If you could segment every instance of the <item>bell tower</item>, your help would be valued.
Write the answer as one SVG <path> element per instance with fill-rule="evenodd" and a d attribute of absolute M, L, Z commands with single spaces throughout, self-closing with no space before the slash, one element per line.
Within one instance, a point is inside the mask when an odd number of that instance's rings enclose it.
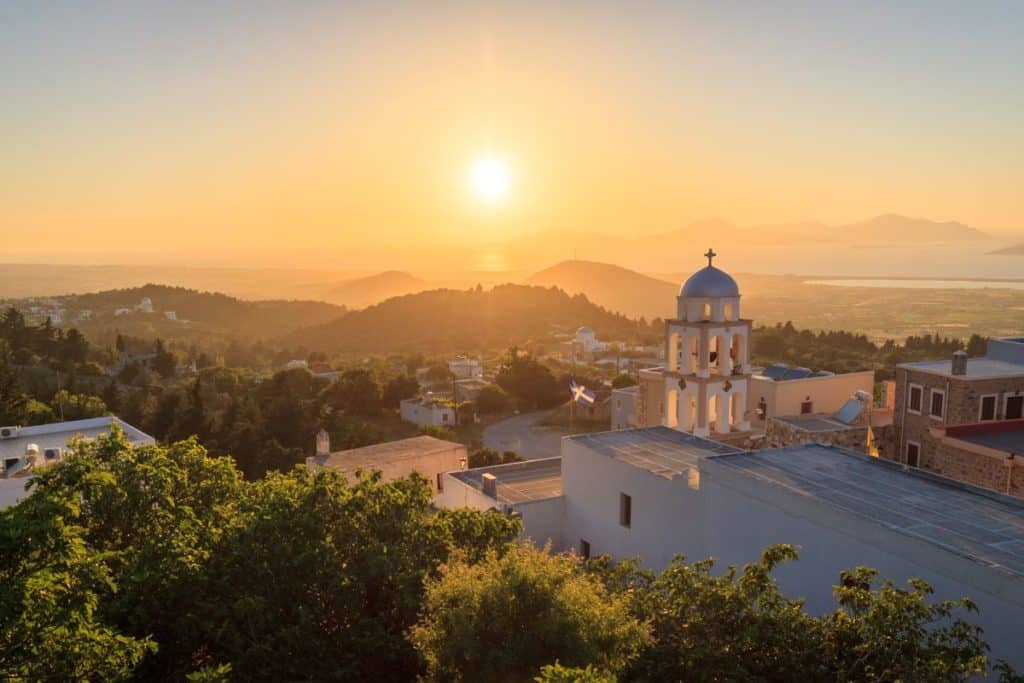
<path fill-rule="evenodd" d="M 682 285 L 677 300 L 677 318 L 666 322 L 666 366 L 664 372 L 664 410 L 662 423 L 666 426 L 704 436 L 750 430 L 747 414 L 747 396 L 751 372 L 749 350 L 751 321 L 740 317 L 740 295 L 737 283 L 731 276 L 713 265 L 714 251 L 710 249 L 703 255 L 708 261 L 707 266 L 697 271 Z"/>

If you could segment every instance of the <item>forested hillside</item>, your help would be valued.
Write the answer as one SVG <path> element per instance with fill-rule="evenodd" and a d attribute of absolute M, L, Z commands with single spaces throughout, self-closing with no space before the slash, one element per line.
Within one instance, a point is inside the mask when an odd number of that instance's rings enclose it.
<path fill-rule="evenodd" d="M 290 342 L 329 353 L 348 352 L 445 352 L 457 349 L 503 348 L 548 336 L 555 331 L 573 331 L 582 324 L 594 328 L 602 339 L 631 337 L 647 327 L 593 304 L 583 294 L 571 296 L 559 289 L 508 284 L 485 290 L 479 288 L 463 291 L 441 289 L 393 298 L 361 311 L 355 311 L 331 322 L 302 330 L 290 336 Z"/>
<path fill-rule="evenodd" d="M 345 307 L 317 301 L 244 301 L 224 294 L 155 284 L 139 287 L 60 297 L 45 305 L 36 318 L 51 315 L 50 308 L 59 305 L 64 322 L 72 322 L 91 340 L 106 344 L 110 342 L 115 332 L 136 337 L 160 337 L 168 340 L 210 343 L 231 338 L 252 339 L 278 337 L 296 329 L 334 319 L 345 313 Z M 30 301 L 13 301 L 14 305 L 24 310 L 31 310 Z M 139 308 L 142 299 L 149 299 L 152 306 L 151 313 Z"/>

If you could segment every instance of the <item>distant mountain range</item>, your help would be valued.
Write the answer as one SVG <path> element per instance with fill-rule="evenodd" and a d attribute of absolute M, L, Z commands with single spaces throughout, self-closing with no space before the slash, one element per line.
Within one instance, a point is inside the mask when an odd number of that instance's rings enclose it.
<path fill-rule="evenodd" d="M 587 261 L 565 261 L 528 277 L 527 284 L 558 287 L 571 294 L 582 293 L 596 303 L 611 310 L 631 316 L 657 317 L 666 318 L 674 315 L 675 298 L 680 286 L 614 265 Z"/>
<path fill-rule="evenodd" d="M 989 253 L 993 255 L 1024 255 L 1024 243 L 1013 245 L 990 252 Z"/>
<path fill-rule="evenodd" d="M 297 331 L 287 337 L 286 342 L 329 352 L 376 353 L 416 352 L 433 353 L 500 348 L 515 344 L 522 345 L 560 331 L 571 333 L 580 325 L 593 327 L 603 339 L 634 335 L 638 323 L 594 304 L 583 295 L 571 296 L 560 289 L 507 284 L 488 290 L 477 288 L 466 290 L 439 289 L 392 298 L 363 310 L 354 311 L 335 320 Z"/>
<path fill-rule="evenodd" d="M 326 292 L 325 296 L 327 300 L 353 308 L 363 308 L 393 297 L 421 291 L 430 287 L 426 282 L 406 272 L 392 270 L 368 276 L 347 280 Z"/>

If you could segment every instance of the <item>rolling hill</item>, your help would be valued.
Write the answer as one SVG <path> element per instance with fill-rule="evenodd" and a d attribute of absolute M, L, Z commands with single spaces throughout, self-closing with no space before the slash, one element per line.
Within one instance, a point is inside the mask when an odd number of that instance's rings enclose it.
<path fill-rule="evenodd" d="M 632 337 L 640 328 L 636 322 L 597 306 L 582 295 L 571 296 L 558 288 L 505 284 L 486 291 L 481 288 L 463 290 L 439 289 L 393 298 L 365 309 L 352 312 L 336 320 L 294 332 L 285 339 L 286 343 L 302 344 L 311 349 L 344 353 L 390 353 L 401 352 L 448 353 L 458 350 L 496 349 L 546 338 L 556 331 L 571 332 L 583 324 L 595 328 L 600 338 Z"/>
<path fill-rule="evenodd" d="M 614 265 L 589 261 L 572 260 L 563 262 L 534 274 L 527 280 L 527 284 L 561 288 L 571 294 L 582 293 L 595 303 L 610 310 L 630 316 L 659 317 L 663 318 L 673 316 L 678 285 Z"/>
<path fill-rule="evenodd" d="M 406 272 L 391 270 L 368 276 L 350 279 L 331 289 L 324 295 L 327 300 L 353 308 L 361 308 L 372 305 L 393 297 L 422 291 L 428 287 L 427 283 Z"/>
<path fill-rule="evenodd" d="M 68 311 L 66 317 L 86 334 L 113 328 L 127 334 L 145 336 L 160 335 L 167 339 L 196 337 L 205 334 L 218 334 L 249 338 L 264 338 L 281 335 L 295 329 L 335 319 L 346 312 L 344 307 L 317 301 L 244 301 L 222 294 L 154 284 L 58 298 Z M 144 297 L 152 301 L 153 313 L 138 312 L 134 309 Z M 81 311 L 90 311 L 88 319 L 81 319 Z M 173 310 L 175 319 L 170 319 L 164 314 Z M 129 313 L 117 314 L 119 309 L 132 309 Z"/>

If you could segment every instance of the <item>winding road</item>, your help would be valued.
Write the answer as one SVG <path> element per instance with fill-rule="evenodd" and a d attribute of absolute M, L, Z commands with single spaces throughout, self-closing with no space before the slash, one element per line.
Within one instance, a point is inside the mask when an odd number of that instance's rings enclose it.
<path fill-rule="evenodd" d="M 486 427 L 483 433 L 483 445 L 498 451 L 513 450 L 526 460 L 560 456 L 561 452 L 561 438 L 566 432 L 554 427 L 541 426 L 537 423 L 548 415 L 551 411 L 540 411 L 515 416 Z"/>

